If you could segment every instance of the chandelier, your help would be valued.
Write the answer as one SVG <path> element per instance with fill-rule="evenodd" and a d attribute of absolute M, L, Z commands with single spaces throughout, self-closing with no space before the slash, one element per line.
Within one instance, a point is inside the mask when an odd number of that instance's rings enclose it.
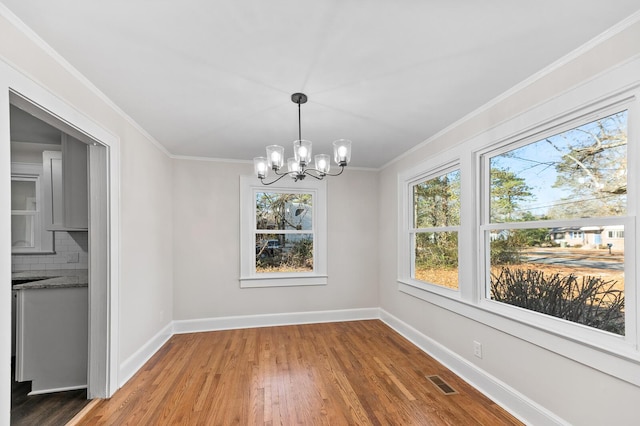
<path fill-rule="evenodd" d="M 330 174 L 330 157 L 326 154 L 317 154 L 314 158 L 314 168 L 307 167 L 311 164 L 312 142 L 301 138 L 301 105 L 307 102 L 307 96 L 302 93 L 294 93 L 291 97 L 292 101 L 298 105 L 298 125 L 299 129 L 298 140 L 293 141 L 294 157 L 287 158 L 287 172 L 280 172 L 284 162 L 284 147 L 277 145 L 266 146 L 266 157 L 254 157 L 254 170 L 256 175 L 264 185 L 270 185 L 289 175 L 294 181 L 303 180 L 307 175 L 321 181 L 325 176 L 337 176 L 343 173 L 344 169 L 350 161 L 351 153 L 351 140 L 340 139 L 333 142 L 334 161 L 341 168 L 338 173 Z M 265 182 L 270 170 L 273 170 L 274 174 L 278 177 L 269 182 Z"/>

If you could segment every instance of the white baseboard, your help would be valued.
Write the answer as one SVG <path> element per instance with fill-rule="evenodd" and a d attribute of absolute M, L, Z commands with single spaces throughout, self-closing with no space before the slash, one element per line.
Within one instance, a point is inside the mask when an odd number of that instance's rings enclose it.
<path fill-rule="evenodd" d="M 189 320 L 178 320 L 173 322 L 173 330 L 175 334 L 198 332 L 261 327 L 316 323 L 349 321 L 373 319 L 380 319 L 380 312 L 379 308 L 362 308 L 360 309 L 355 309 L 290 313 L 221 317 Z"/>
<path fill-rule="evenodd" d="M 137 351 L 127 359 L 120 365 L 118 377 L 118 388 L 122 387 L 169 339 L 173 334 L 173 323 L 170 323 L 153 337 Z"/>
<path fill-rule="evenodd" d="M 86 389 L 88 385 L 84 385 L 70 386 L 57 388 L 45 389 L 38 390 L 29 392 L 27 395 L 29 396 L 45 394 L 52 393 L 69 391 L 82 389 Z"/>
<path fill-rule="evenodd" d="M 480 368 L 417 330 L 389 313 L 380 309 L 380 319 L 419 348 L 445 366 L 468 383 L 515 416 L 526 424 L 535 425 L 569 425 L 562 419 Z"/>

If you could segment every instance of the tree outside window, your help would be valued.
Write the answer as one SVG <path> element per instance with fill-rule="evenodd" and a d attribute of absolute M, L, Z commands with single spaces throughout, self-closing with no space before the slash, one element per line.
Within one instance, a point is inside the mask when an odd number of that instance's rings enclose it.
<path fill-rule="evenodd" d="M 413 269 L 413 278 L 420 281 L 458 290 L 458 233 L 460 222 L 460 170 L 454 170 L 419 182 L 413 185 L 413 229 L 411 230 L 414 254 Z"/>
<path fill-rule="evenodd" d="M 482 230 L 489 247 L 489 297 L 494 300 L 624 336 L 624 241 L 613 236 L 623 236 L 627 202 L 627 111 L 621 111 L 496 155 L 487 156 L 489 217 Z"/>
<path fill-rule="evenodd" d="M 255 264 L 256 272 L 261 273 L 312 272 L 314 268 L 313 247 L 313 194 L 306 193 L 256 192 L 255 205 L 256 220 L 255 239 Z"/>

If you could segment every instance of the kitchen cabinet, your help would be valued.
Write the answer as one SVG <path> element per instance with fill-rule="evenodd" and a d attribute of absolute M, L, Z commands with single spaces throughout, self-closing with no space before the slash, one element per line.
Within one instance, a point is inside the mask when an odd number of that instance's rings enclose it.
<path fill-rule="evenodd" d="M 16 381 L 32 381 L 32 390 L 29 395 L 39 394 L 85 388 L 87 383 L 88 337 L 88 289 L 86 285 L 82 287 L 56 287 L 23 289 L 17 290 L 16 347 Z"/>
<path fill-rule="evenodd" d="M 88 186 L 87 145 L 63 133 L 62 138 L 62 152 L 56 151 L 43 151 L 43 184 L 45 188 L 45 196 L 43 210 L 46 220 L 46 229 L 50 231 L 75 231 L 88 229 Z"/>

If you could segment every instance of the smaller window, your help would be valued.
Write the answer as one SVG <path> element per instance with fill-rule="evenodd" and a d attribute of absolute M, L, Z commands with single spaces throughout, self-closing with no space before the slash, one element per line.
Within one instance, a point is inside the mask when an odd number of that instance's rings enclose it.
<path fill-rule="evenodd" d="M 412 254 L 412 263 L 411 278 L 418 281 L 448 288 L 458 291 L 458 236 L 460 221 L 460 170 L 456 169 L 425 179 L 417 181 L 410 186 L 412 195 L 411 205 L 412 219 L 412 225 L 409 231 Z"/>
<path fill-rule="evenodd" d="M 279 273 L 314 272 L 313 239 L 313 204 L 314 198 L 313 193 L 256 192 L 256 200 L 255 207 L 256 211 L 255 236 L 256 257 L 255 268 L 257 273 L 265 273 L 272 272 Z"/>
<path fill-rule="evenodd" d="M 326 267 L 326 183 L 322 181 L 299 181 L 287 186 L 263 186 L 255 177 L 243 176 L 241 180 L 241 287 L 265 287 L 276 286 L 321 285 L 327 283 Z"/>

